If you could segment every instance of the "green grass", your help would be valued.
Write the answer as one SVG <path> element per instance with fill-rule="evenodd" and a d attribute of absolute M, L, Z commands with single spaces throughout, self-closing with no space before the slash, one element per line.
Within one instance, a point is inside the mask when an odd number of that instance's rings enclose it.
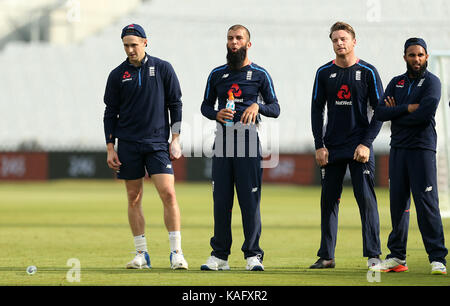
<path fill-rule="evenodd" d="M 123 267 L 133 256 L 134 244 L 128 224 L 125 188 L 121 181 L 79 181 L 63 180 L 41 183 L 0 183 L 0 285 L 147 285 L 198 286 L 215 285 L 288 286 L 317 285 L 338 286 L 439 285 L 450 285 L 450 277 L 430 275 L 430 268 L 417 225 L 415 210 L 412 206 L 407 259 L 410 269 L 409 273 L 395 273 L 381 274 L 380 282 L 368 283 L 367 277 L 366 259 L 362 257 L 362 240 L 359 213 L 351 189 L 344 189 L 339 213 L 339 229 L 336 253 L 336 269 L 311 270 L 307 267 L 315 261 L 320 235 L 319 188 L 281 185 L 263 185 L 262 216 L 263 225 L 261 245 L 265 252 L 265 272 L 250 272 L 245 270 L 245 263 L 241 249 L 243 238 L 239 205 L 235 202 L 233 214 L 233 245 L 229 261 L 232 271 L 214 272 L 200 271 L 200 267 L 210 254 L 209 240 L 213 229 L 211 188 L 209 184 L 177 184 L 176 188 L 182 216 L 182 240 L 183 250 L 190 266 L 190 271 L 172 271 L 169 267 L 169 253 L 168 236 L 162 218 L 162 205 L 151 183 L 146 181 L 144 196 L 144 211 L 147 223 L 147 236 L 153 269 L 149 270 L 128 270 Z M 386 189 L 378 189 L 382 249 L 384 254 L 388 253 L 386 243 L 390 228 L 388 193 Z M 72 283 L 65 278 L 70 268 L 67 264 L 69 258 L 77 258 L 81 265 L 81 281 Z M 28 265 L 36 265 L 39 271 L 30 277 L 25 270 Z M 446 238 L 450 237 L 450 219 L 443 219 Z"/>

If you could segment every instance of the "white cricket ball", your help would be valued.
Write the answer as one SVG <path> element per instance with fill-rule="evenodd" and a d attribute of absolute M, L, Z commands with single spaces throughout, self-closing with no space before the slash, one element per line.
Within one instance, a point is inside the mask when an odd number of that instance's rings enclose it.
<path fill-rule="evenodd" d="M 35 266 L 28 266 L 26 270 L 26 271 L 28 275 L 32 275 L 36 273 L 37 271 L 37 267 Z"/>

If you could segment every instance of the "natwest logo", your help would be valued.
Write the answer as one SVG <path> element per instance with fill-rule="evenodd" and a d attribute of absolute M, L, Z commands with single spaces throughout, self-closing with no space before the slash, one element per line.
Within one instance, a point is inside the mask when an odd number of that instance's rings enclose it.
<path fill-rule="evenodd" d="M 345 85 L 342 85 L 337 94 L 337 97 L 341 100 L 347 100 L 351 98 L 351 93 L 348 86 L 348 85 L 343 84 Z"/>
<path fill-rule="evenodd" d="M 403 79 L 399 81 L 396 85 L 396 87 L 401 88 L 403 88 L 405 84 L 405 80 Z"/>
<path fill-rule="evenodd" d="M 234 102 L 238 103 L 239 102 L 243 102 L 245 101 L 241 98 L 240 100 L 238 97 L 241 97 L 242 93 L 242 92 L 238 84 L 235 83 L 234 82 L 228 92 L 227 91 L 228 97 L 232 92 L 234 99 L 235 97 Z"/>
<path fill-rule="evenodd" d="M 233 93 L 233 96 L 235 97 L 239 97 L 243 94 L 242 93 L 241 89 L 240 89 L 238 84 L 234 83 L 231 87 L 229 91 L 227 92 L 229 93 Z"/>
<path fill-rule="evenodd" d="M 125 71 L 122 77 L 122 82 L 124 82 L 132 80 L 131 75 L 128 71 Z"/>
<path fill-rule="evenodd" d="M 348 86 L 349 85 L 343 85 L 341 86 L 337 94 L 337 96 L 338 100 L 334 103 L 337 105 L 344 105 L 351 106 L 352 104 L 351 97 L 351 93 Z"/>
<path fill-rule="evenodd" d="M 132 77 L 131 76 L 129 72 L 127 71 L 125 71 L 122 77 L 124 79 Z"/>

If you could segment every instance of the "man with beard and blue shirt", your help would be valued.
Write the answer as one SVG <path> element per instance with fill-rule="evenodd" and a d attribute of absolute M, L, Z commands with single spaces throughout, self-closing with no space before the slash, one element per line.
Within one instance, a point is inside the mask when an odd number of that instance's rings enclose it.
<path fill-rule="evenodd" d="M 435 115 L 441 96 L 441 84 L 439 78 L 427 70 L 428 57 L 427 46 L 424 40 L 420 38 L 409 38 L 404 45 L 404 57 L 407 67 L 407 72 L 393 78 L 387 87 L 384 96 L 381 100 L 376 112 L 377 119 L 383 121 L 391 121 L 391 135 L 389 163 L 389 174 L 390 206 L 392 229 L 388 239 L 388 247 L 391 252 L 384 261 L 370 269 L 385 272 L 401 272 L 409 270 L 406 261 L 406 253 L 410 211 L 410 194 L 412 193 L 417 213 L 418 224 L 431 267 L 431 273 L 441 275 L 446 273 L 446 256 L 448 252 L 445 246 L 444 233 L 440 214 L 437 185 L 436 155 L 437 137 L 435 127 Z"/>
<path fill-rule="evenodd" d="M 357 58 L 354 51 L 354 47 L 356 43 L 355 32 L 351 26 L 343 22 L 337 22 L 330 29 L 330 38 L 336 55 L 336 59 L 320 67 L 317 72 L 314 84 L 311 108 L 311 121 L 316 153 L 316 162 L 320 166 L 322 190 L 321 195 L 321 243 L 317 255 L 319 259 L 309 268 L 314 269 L 335 268 L 335 252 L 338 224 L 338 214 L 341 197 L 344 176 L 348 167 L 350 171 L 354 195 L 359 207 L 362 226 L 363 256 L 368 258 L 368 264 L 381 254 L 379 235 L 379 219 L 376 196 L 374 189 L 374 178 L 375 164 L 372 143 L 378 134 L 382 124 L 373 118 L 373 111 L 383 93 L 381 80 L 375 67 L 364 61 Z"/>
<path fill-rule="evenodd" d="M 134 239 L 137 256 L 125 266 L 130 269 L 151 268 L 145 233 L 145 220 L 142 208 L 143 180 L 146 171 L 151 178 L 163 203 L 164 211 L 164 222 L 169 233 L 170 254 L 169 256 L 171 269 L 188 269 L 188 265 L 182 253 L 180 227 L 180 213 L 175 193 L 174 176 L 171 160 L 178 159 L 181 155 L 181 148 L 178 140 L 182 114 L 181 90 L 178 79 L 172 66 L 168 62 L 146 54 L 147 38 L 144 30 L 139 24 L 130 24 L 123 28 L 121 37 L 127 59 L 112 71 L 108 78 L 104 98 L 105 107 L 104 118 L 104 129 L 107 146 L 107 165 L 117 172 L 117 177 L 124 180 L 128 198 L 128 220 Z M 169 145 L 168 140 L 171 132 L 172 139 Z M 114 147 L 117 138 L 117 153 Z"/>
<path fill-rule="evenodd" d="M 217 122 L 216 136 L 213 150 L 212 165 L 213 198 L 214 206 L 214 235 L 209 242 L 212 248 L 211 255 L 205 264 L 201 266 L 201 270 L 229 270 L 228 259 L 232 242 L 231 227 L 231 220 L 235 186 L 241 211 L 245 240 L 241 248 L 247 262 L 246 269 L 253 271 L 263 271 L 264 267 L 262 263 L 264 254 L 259 245 L 261 230 L 260 203 L 261 197 L 262 169 L 261 165 L 262 161 L 257 128 L 261 115 L 275 118 L 279 116 L 280 110 L 272 80 L 267 71 L 248 59 L 247 50 L 251 47 L 250 34 L 247 28 L 241 25 L 235 25 L 229 28 L 227 35 L 227 64 L 213 69 L 208 78 L 203 101 L 201 107 L 202 114 L 209 119 Z M 227 99 L 234 100 L 235 110 L 226 107 Z M 218 108 L 214 108 L 218 99 Z"/>

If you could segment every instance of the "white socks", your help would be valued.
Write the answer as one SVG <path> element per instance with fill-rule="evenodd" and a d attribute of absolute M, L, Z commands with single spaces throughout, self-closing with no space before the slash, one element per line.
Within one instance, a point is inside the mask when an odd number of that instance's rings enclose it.
<path fill-rule="evenodd" d="M 171 253 L 172 252 L 182 253 L 181 244 L 181 235 L 180 231 L 171 231 L 173 232 L 169 232 L 169 239 Z M 135 247 L 137 252 L 148 252 L 146 239 L 144 234 L 142 235 L 134 236 L 134 241 Z"/>
<path fill-rule="evenodd" d="M 181 235 L 180 231 L 171 231 L 173 232 L 169 232 L 169 239 L 171 253 L 172 252 L 182 253 L 181 246 Z"/>
<path fill-rule="evenodd" d="M 134 242 L 136 249 L 137 252 L 148 252 L 147 247 L 146 239 L 144 234 L 142 235 L 134 236 Z"/>

